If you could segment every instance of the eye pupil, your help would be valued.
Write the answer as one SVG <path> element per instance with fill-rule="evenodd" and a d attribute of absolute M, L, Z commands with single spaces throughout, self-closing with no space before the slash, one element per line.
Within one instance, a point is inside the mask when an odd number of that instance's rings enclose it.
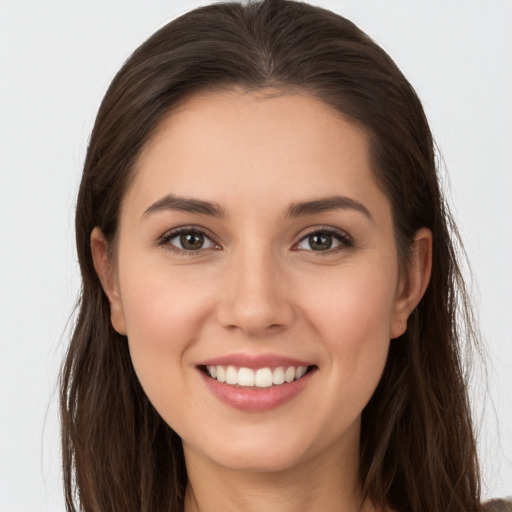
<path fill-rule="evenodd" d="M 180 236 L 180 242 L 182 247 L 186 250 L 196 250 L 201 249 L 204 243 L 204 236 L 200 233 L 185 233 Z"/>
<path fill-rule="evenodd" d="M 316 251 L 325 250 L 331 249 L 332 244 L 332 236 L 328 234 L 314 234 L 309 236 L 308 240 L 311 248 Z"/>

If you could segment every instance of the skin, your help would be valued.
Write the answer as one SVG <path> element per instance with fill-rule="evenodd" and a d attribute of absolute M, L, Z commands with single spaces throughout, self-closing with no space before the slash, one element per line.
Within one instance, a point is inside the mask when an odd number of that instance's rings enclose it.
<path fill-rule="evenodd" d="M 95 266 L 110 302 L 113 328 L 127 336 L 133 364 L 145 392 L 165 421 L 182 437 L 189 478 L 185 511 L 338 511 L 375 510 L 369 502 L 362 503 L 357 476 L 361 412 L 380 381 L 390 342 L 405 331 L 407 318 L 421 298 L 429 281 L 432 239 L 428 229 L 418 230 L 410 268 L 399 269 L 390 204 L 375 182 L 370 165 L 369 150 L 364 131 L 320 101 L 303 94 L 234 91 L 196 95 L 166 118 L 139 158 L 135 178 L 122 203 L 115 259 L 109 262 L 106 242 L 98 227 L 92 232 L 91 241 Z M 251 354 L 271 353 L 301 359 L 318 366 L 304 389 L 290 401 L 266 412 L 242 411 L 220 402 L 208 389 L 196 366 L 200 361 L 236 352 Z M 148 208 L 168 193 L 218 203 L 226 212 L 225 218 L 167 209 L 145 214 Z M 365 206 L 369 215 L 351 207 L 287 218 L 289 204 L 341 194 Z M 213 240 L 194 252 L 176 254 L 171 247 L 179 247 L 179 237 L 161 239 L 174 228 L 184 226 L 205 230 Z M 350 244 L 333 236 L 331 249 L 314 251 L 308 234 L 332 227 L 349 236 Z"/>

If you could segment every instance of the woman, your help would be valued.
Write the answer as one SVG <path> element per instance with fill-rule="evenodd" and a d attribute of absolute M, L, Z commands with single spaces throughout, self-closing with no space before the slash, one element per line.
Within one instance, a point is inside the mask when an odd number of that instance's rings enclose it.
<path fill-rule="evenodd" d="M 162 28 L 136 51 L 116 76 L 101 106 L 91 138 L 77 204 L 76 231 L 83 286 L 78 319 L 62 377 L 63 458 L 68 509 L 99 510 L 251 510 L 480 511 L 478 467 L 459 346 L 471 342 L 471 316 L 455 253 L 456 230 L 439 190 L 432 138 L 419 98 L 390 58 L 352 23 L 328 11 L 295 2 L 270 0 L 259 3 L 214 5 L 192 11 Z M 468 336 L 462 339 L 455 316 L 462 315 Z"/>

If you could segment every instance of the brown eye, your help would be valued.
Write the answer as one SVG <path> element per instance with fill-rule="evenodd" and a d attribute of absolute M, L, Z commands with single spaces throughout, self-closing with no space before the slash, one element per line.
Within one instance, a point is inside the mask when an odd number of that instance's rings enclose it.
<path fill-rule="evenodd" d="M 214 243 L 206 235 L 199 231 L 193 230 L 185 230 L 187 231 L 175 232 L 164 238 L 164 243 L 169 245 L 175 250 L 182 251 L 197 252 L 204 249 L 209 249 L 214 247 Z"/>
<path fill-rule="evenodd" d="M 307 240 L 309 245 L 312 250 L 316 251 L 320 251 L 327 250 L 331 248 L 333 243 L 333 239 L 332 235 L 328 234 L 314 234 L 309 236 L 308 236 Z"/>
<path fill-rule="evenodd" d="M 336 252 L 336 250 L 353 246 L 352 239 L 345 233 L 341 231 L 329 229 L 324 229 L 316 231 L 310 233 L 300 240 L 296 247 L 298 250 L 320 252 Z"/>
<path fill-rule="evenodd" d="M 203 247 L 205 236 L 199 233 L 186 233 L 188 234 L 183 234 L 179 236 L 181 247 L 186 250 L 198 250 Z"/>

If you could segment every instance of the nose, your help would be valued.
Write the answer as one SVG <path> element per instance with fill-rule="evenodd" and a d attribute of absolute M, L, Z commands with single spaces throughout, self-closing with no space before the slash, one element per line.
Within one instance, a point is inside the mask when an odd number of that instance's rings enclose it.
<path fill-rule="evenodd" d="M 218 305 L 218 319 L 222 326 L 228 329 L 241 332 L 252 337 L 264 337 L 288 327 L 293 322 L 294 310 L 289 295 L 289 289 L 285 275 L 276 258 L 268 251 L 247 249 L 232 255 L 223 280 L 220 301 Z"/>

